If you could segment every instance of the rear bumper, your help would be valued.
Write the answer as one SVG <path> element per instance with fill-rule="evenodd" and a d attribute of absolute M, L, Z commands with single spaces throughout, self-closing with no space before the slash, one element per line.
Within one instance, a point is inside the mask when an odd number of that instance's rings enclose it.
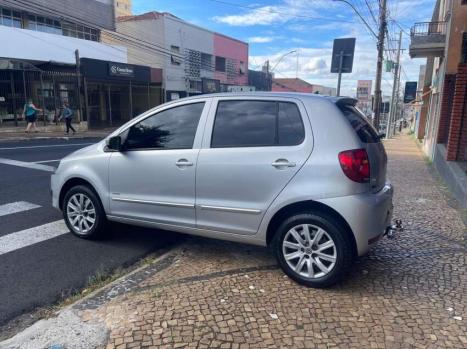
<path fill-rule="evenodd" d="M 383 235 L 387 227 L 391 223 L 393 210 L 393 187 L 391 183 L 387 182 L 383 189 L 376 193 L 367 193 L 335 198 L 320 200 L 323 204 L 328 205 L 340 213 L 350 226 L 355 237 L 357 247 L 357 251 L 359 256 L 366 254 L 369 250 Z"/>

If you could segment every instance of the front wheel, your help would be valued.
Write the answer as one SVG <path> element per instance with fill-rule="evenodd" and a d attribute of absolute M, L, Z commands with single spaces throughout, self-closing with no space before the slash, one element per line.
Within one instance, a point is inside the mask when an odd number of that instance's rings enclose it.
<path fill-rule="evenodd" d="M 314 213 L 301 213 L 293 216 L 285 220 L 278 229 L 273 240 L 273 246 L 279 265 L 288 276 L 299 283 L 310 287 L 321 288 L 330 286 L 341 280 L 351 266 L 353 257 L 352 247 L 344 227 L 337 223 L 330 217 L 324 214 Z"/>
<path fill-rule="evenodd" d="M 102 237 L 105 229 L 106 217 L 100 201 L 96 194 L 88 187 L 81 184 L 70 189 L 65 195 L 62 208 L 64 219 L 68 227 L 73 234 L 81 238 L 88 239 L 96 239 Z"/>

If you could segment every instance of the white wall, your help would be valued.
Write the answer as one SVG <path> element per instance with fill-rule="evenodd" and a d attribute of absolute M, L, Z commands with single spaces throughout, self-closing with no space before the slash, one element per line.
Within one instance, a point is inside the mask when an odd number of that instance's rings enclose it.
<path fill-rule="evenodd" d="M 213 55 L 214 49 L 213 33 L 209 31 L 174 18 L 164 15 L 165 39 L 166 48 L 170 51 L 171 45 L 180 46 L 180 55 L 184 56 L 186 48 L 199 51 Z M 171 64 L 170 57 L 166 57 L 165 74 L 165 82 L 166 90 L 177 90 L 186 91 L 187 89 L 185 78 L 185 66 L 184 62 L 178 66 Z M 204 77 L 209 77 L 205 73 Z"/>
<path fill-rule="evenodd" d="M 43 61 L 51 61 L 74 64 L 76 62 L 74 50 L 78 49 L 81 58 L 89 58 L 127 63 L 127 49 L 123 47 L 112 46 L 96 42 L 53 34 L 45 33 L 34 31 L 3 26 L 0 26 L 0 57 L 26 60 Z"/>

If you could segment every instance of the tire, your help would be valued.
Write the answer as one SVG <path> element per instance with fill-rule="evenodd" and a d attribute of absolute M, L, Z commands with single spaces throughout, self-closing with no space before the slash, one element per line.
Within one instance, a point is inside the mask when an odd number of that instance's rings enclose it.
<path fill-rule="evenodd" d="M 65 222 L 67 226 L 73 234 L 81 238 L 92 240 L 102 238 L 104 235 L 107 222 L 106 216 L 100 200 L 95 192 L 90 187 L 83 185 L 77 185 L 68 190 L 63 200 L 62 211 Z"/>
<path fill-rule="evenodd" d="M 318 288 L 328 287 L 338 282 L 346 275 L 352 264 L 353 258 L 352 244 L 343 225 L 324 213 L 299 213 L 284 220 L 277 230 L 273 240 L 273 249 L 280 267 L 287 275 L 298 283 L 309 287 Z M 305 239 L 308 234 L 309 238 Z"/>

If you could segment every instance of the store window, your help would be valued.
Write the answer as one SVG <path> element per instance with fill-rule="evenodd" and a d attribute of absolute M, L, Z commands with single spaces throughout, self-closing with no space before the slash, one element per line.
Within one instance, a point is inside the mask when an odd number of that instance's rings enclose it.
<path fill-rule="evenodd" d="M 226 70 L 226 58 L 222 57 L 216 56 L 215 61 L 215 69 L 216 71 L 225 72 Z"/>
<path fill-rule="evenodd" d="M 17 11 L 9 10 L 11 9 L 0 8 L 0 24 L 6 26 L 20 28 L 22 28 L 22 22 L 21 13 Z"/>

